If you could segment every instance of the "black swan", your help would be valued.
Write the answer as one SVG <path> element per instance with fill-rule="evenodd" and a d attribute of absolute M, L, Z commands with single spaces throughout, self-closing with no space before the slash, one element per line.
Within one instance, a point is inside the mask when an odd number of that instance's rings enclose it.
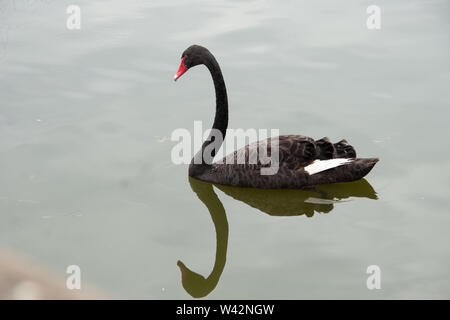
<path fill-rule="evenodd" d="M 248 145 L 238 150 L 219 161 L 214 163 L 205 159 L 205 154 L 209 159 L 213 159 L 225 138 L 228 122 L 228 107 L 227 94 L 224 79 L 218 63 L 208 49 L 198 45 L 192 45 L 183 52 L 179 69 L 174 77 L 175 81 L 190 68 L 202 64 L 209 69 L 214 83 L 216 98 L 216 113 L 212 129 L 221 134 L 221 140 L 212 135 L 203 143 L 200 151 L 194 156 L 189 167 L 189 176 L 205 181 L 223 185 L 273 189 L 287 188 L 294 189 L 311 187 L 315 185 L 359 180 L 370 172 L 379 159 L 375 158 L 357 158 L 355 150 L 345 139 L 333 144 L 327 137 L 317 140 L 302 135 L 282 135 L 278 137 L 259 141 Z M 275 174 L 261 174 L 264 168 L 269 168 L 275 164 L 258 160 L 254 162 L 250 161 L 250 156 L 265 148 L 268 156 L 272 150 L 278 150 L 277 169 Z M 244 158 L 244 162 L 236 161 Z"/>

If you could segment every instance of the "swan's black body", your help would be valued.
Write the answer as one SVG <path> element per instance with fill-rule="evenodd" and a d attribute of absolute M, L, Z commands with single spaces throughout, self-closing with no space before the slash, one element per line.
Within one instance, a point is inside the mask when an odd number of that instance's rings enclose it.
<path fill-rule="evenodd" d="M 217 163 L 208 163 L 203 159 L 205 150 L 214 142 L 213 135 L 204 142 L 201 149 L 194 157 L 189 167 L 189 176 L 202 180 L 218 184 L 247 187 L 278 189 L 283 188 L 305 188 L 313 185 L 352 181 L 360 179 L 369 173 L 379 158 L 356 158 L 356 153 L 353 147 L 344 140 L 333 144 L 326 137 L 318 140 L 299 135 L 283 135 L 274 139 L 270 137 L 267 143 L 269 156 L 271 147 L 277 145 L 279 154 L 279 169 L 275 175 L 261 175 L 261 169 L 270 165 L 249 161 L 249 154 L 256 151 L 263 141 L 256 142 L 236 151 Z M 213 129 L 220 131 L 224 140 L 228 123 L 228 104 L 225 83 L 219 66 L 213 55 L 205 48 L 194 44 L 184 51 L 182 55 L 182 64 L 175 80 L 188 69 L 199 64 L 204 64 L 210 71 L 214 84 L 216 96 L 216 113 L 213 125 Z M 337 158 L 347 158 L 353 160 L 342 165 L 310 175 L 305 168 L 316 160 L 336 159 Z M 237 164 L 232 158 L 244 157 L 246 161 L 242 164 Z M 213 147 L 211 154 L 213 158 L 220 145 Z"/>

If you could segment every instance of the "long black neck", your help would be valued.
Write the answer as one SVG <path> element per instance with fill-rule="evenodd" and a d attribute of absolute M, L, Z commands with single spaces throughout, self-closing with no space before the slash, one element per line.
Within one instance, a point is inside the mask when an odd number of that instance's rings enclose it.
<path fill-rule="evenodd" d="M 214 83 L 216 99 L 216 111 L 214 121 L 212 128 L 219 131 L 224 142 L 228 125 L 228 105 L 226 88 L 223 76 L 219 65 L 213 55 L 208 52 L 205 56 L 204 64 L 210 72 Z M 195 177 L 209 169 L 212 164 L 205 161 L 204 156 L 205 149 L 212 143 L 214 142 L 214 133 L 212 132 L 206 141 L 203 143 L 201 148 L 194 157 L 191 162 L 189 170 L 189 175 Z M 210 154 L 212 160 L 222 144 L 216 143 Z"/>

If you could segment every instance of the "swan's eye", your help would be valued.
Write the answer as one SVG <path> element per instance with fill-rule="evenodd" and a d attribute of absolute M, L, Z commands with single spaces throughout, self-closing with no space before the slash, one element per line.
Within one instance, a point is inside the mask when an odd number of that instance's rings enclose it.
<path fill-rule="evenodd" d="M 185 67 L 188 68 L 190 67 L 190 61 L 187 55 L 186 54 L 183 58 L 182 56 L 182 60 L 183 62 Z"/>

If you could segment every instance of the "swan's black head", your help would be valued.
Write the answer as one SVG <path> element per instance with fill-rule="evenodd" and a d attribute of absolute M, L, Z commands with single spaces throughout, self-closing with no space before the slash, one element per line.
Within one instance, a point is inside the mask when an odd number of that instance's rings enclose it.
<path fill-rule="evenodd" d="M 179 68 L 177 72 L 174 77 L 175 81 L 190 68 L 200 64 L 204 64 L 207 59 L 212 55 L 209 50 L 204 47 L 197 45 L 192 45 L 186 49 L 181 56 L 181 63 Z"/>

